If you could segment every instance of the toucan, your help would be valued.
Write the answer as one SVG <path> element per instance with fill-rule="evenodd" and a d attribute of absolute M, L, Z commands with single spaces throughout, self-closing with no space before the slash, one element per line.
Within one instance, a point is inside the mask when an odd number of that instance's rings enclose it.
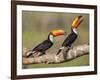
<path fill-rule="evenodd" d="M 28 51 L 26 56 L 27 58 L 31 56 L 31 55 L 38 54 L 38 56 L 42 55 L 46 53 L 46 49 L 47 50 L 53 46 L 54 42 L 54 37 L 56 37 L 62 35 L 66 35 L 66 32 L 64 30 L 58 29 L 59 30 L 54 30 L 49 33 L 48 38 L 41 43 L 39 44 L 31 50 L 29 50 L 29 53 Z M 40 54 L 37 53 L 42 53 Z M 34 56 L 33 55 L 33 57 L 34 57 Z"/>
<path fill-rule="evenodd" d="M 83 16 L 79 16 L 75 18 L 72 23 L 71 28 L 71 32 L 67 37 L 62 44 L 62 46 L 58 51 L 56 55 L 57 55 L 66 47 L 67 47 L 67 51 L 66 49 L 67 52 L 71 47 L 73 43 L 74 43 L 78 36 L 77 29 L 79 26 L 81 22 L 82 24 L 83 18 Z"/>

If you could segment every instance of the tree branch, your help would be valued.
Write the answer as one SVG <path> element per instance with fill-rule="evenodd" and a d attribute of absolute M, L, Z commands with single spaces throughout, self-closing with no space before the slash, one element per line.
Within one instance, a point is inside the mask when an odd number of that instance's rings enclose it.
<path fill-rule="evenodd" d="M 60 63 L 65 61 L 69 61 L 70 60 L 78 57 L 86 54 L 89 54 L 89 45 L 85 44 L 81 45 L 74 47 L 67 52 L 66 53 L 67 48 L 64 48 L 59 55 L 56 55 L 56 53 L 50 53 L 52 54 L 48 53 L 45 55 L 44 55 L 37 57 L 31 58 L 33 57 L 29 58 L 25 58 L 25 49 L 23 52 L 23 64 L 27 64 L 40 63 L 48 63 L 46 64 L 55 63 Z"/>

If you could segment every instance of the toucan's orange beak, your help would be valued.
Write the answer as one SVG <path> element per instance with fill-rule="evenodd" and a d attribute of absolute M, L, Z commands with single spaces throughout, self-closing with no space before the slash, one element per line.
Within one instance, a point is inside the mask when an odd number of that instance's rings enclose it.
<path fill-rule="evenodd" d="M 52 31 L 52 33 L 54 37 L 62 35 L 66 35 L 66 32 L 63 30 L 56 30 Z"/>
<path fill-rule="evenodd" d="M 83 19 L 84 21 L 83 16 L 79 16 L 73 20 L 72 25 L 73 28 L 78 28 L 80 24 L 81 22 L 82 24 Z"/>

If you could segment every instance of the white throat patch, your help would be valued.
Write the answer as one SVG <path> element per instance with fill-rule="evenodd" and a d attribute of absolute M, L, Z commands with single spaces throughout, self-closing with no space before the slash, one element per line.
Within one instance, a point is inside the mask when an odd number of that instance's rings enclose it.
<path fill-rule="evenodd" d="M 76 29 L 74 28 L 73 27 L 73 32 L 77 34 L 78 34 Z"/>
<path fill-rule="evenodd" d="M 54 39 L 53 35 L 50 35 L 49 38 L 52 43 L 54 41 L 53 37 Z"/>

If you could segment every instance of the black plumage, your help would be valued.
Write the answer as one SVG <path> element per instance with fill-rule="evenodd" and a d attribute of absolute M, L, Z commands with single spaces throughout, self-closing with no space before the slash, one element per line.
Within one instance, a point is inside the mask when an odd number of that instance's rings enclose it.
<path fill-rule="evenodd" d="M 53 44 L 50 40 L 46 40 L 44 41 L 35 47 L 32 51 L 37 51 L 45 53 L 46 50 L 50 48 Z"/>
<path fill-rule="evenodd" d="M 79 16 L 77 17 L 73 20 L 71 28 L 71 32 L 64 41 L 62 45 L 62 46 L 57 53 L 57 56 L 62 50 L 63 48 L 64 50 L 64 46 L 65 47 L 69 48 L 65 51 L 68 51 L 73 43 L 74 43 L 78 36 L 76 29 L 78 28 L 80 24 L 83 20 L 83 16 Z"/>
<path fill-rule="evenodd" d="M 72 31 L 64 41 L 62 45 L 62 46 L 67 47 L 71 47 L 72 43 L 77 39 L 78 35 Z"/>
<path fill-rule="evenodd" d="M 53 34 L 50 33 L 48 36 L 48 39 L 39 44 L 34 48 L 32 49 L 30 54 L 26 56 L 29 57 L 33 54 L 36 53 L 41 52 L 41 54 L 39 55 L 41 55 L 45 54 L 46 50 L 48 50 L 51 46 L 52 48 L 53 42 L 50 41 L 49 36 Z"/>
<path fill-rule="evenodd" d="M 53 38 L 55 37 L 66 34 L 67 33 L 63 30 L 59 29 L 58 30 L 54 30 L 50 32 L 47 39 L 41 43 L 36 46 L 36 47 L 31 50 L 28 50 L 30 51 L 26 53 L 27 57 L 31 56 L 33 53 L 34 55 L 37 54 L 39 55 L 38 56 L 45 54 L 46 50 L 47 50 L 53 46 L 53 41 L 54 43 Z M 39 52 L 41 54 L 38 54 Z"/>
<path fill-rule="evenodd" d="M 68 51 L 74 41 L 76 40 L 78 36 L 77 33 L 76 34 L 72 28 L 72 30 L 70 34 L 69 34 L 62 44 L 62 46 L 57 53 L 57 55 L 61 52 L 64 47 L 67 47 L 68 49 Z"/>

